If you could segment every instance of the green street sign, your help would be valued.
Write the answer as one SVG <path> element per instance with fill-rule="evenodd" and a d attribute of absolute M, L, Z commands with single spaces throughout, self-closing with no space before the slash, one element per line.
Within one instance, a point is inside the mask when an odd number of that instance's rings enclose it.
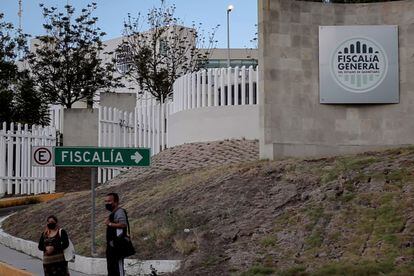
<path fill-rule="evenodd" d="M 122 167 L 145 166 L 150 166 L 150 148 L 105 148 L 101 147 L 97 148 L 89 147 L 54 147 L 54 162 L 55 166 L 78 167 Z"/>

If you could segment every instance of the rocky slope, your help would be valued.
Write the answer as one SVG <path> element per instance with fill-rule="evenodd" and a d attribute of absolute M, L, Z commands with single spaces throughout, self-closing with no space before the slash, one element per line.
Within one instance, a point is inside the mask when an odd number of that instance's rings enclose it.
<path fill-rule="evenodd" d="M 171 169 L 173 164 L 185 158 L 191 158 L 191 154 L 182 155 L 176 160 L 173 153 L 168 161 L 162 158 L 167 167 L 156 172 L 134 170 L 127 173 L 110 185 L 101 188 L 98 194 L 98 236 L 99 252 L 103 255 L 104 235 L 103 219 L 106 214 L 103 207 L 103 196 L 110 191 L 119 192 L 131 219 L 133 238 L 138 251 L 136 257 L 146 259 L 178 258 L 184 260 L 183 268 L 175 275 L 414 275 L 414 147 L 346 156 L 315 159 L 287 159 L 275 161 L 252 161 L 244 162 L 242 142 L 226 141 L 234 147 L 225 153 L 237 151 L 241 160 L 225 164 L 218 162 L 211 164 L 203 158 L 203 152 L 208 152 L 208 145 L 195 155 L 202 166 Z M 88 192 L 78 192 L 53 202 L 37 205 L 9 219 L 5 224 L 6 231 L 24 238 L 37 240 L 45 217 L 51 213 L 56 214 L 71 235 L 77 250 L 87 255 L 89 243 L 89 214 L 90 196 Z"/>

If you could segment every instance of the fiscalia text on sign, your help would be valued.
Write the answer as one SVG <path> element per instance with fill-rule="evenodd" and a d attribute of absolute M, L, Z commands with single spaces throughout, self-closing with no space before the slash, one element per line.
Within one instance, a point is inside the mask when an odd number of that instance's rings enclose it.
<path fill-rule="evenodd" d="M 150 149 L 146 148 L 103 148 L 81 147 L 55 147 L 55 166 L 80 167 L 80 166 L 87 167 L 96 167 L 100 166 L 109 167 L 121 167 L 144 166 L 150 166 Z"/>

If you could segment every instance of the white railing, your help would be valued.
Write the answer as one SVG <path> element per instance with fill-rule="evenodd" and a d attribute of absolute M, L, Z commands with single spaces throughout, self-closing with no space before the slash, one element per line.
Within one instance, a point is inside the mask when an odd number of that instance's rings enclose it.
<path fill-rule="evenodd" d="M 134 136 L 134 113 L 121 111 L 115 108 L 99 107 L 98 143 L 98 147 L 132 147 L 135 145 Z M 103 183 L 117 176 L 121 171 L 117 169 L 107 168 L 98 168 L 98 182 Z"/>
<path fill-rule="evenodd" d="M 139 99 L 134 112 L 128 112 L 113 108 L 99 107 L 98 144 L 99 147 L 142 147 L 151 149 L 151 155 L 156 154 L 167 147 L 166 122 L 171 109 L 172 109 L 172 103 L 159 104 L 153 98 L 146 100 Z M 98 169 L 98 183 L 104 183 L 118 175 L 122 169 L 104 168 Z"/>
<path fill-rule="evenodd" d="M 251 66 L 247 68 L 243 67 L 227 68 L 219 68 L 203 70 L 185 75 L 177 79 L 174 84 L 173 101 L 173 113 L 185 110 L 203 107 L 216 106 L 245 105 L 254 105 L 258 103 L 258 68 Z"/>
<path fill-rule="evenodd" d="M 49 108 L 49 126 L 54 127 L 58 132 L 63 133 L 63 114 L 64 110 L 63 106 L 59 105 L 51 105 Z"/>
<path fill-rule="evenodd" d="M 168 143 L 167 136 L 167 124 L 168 118 L 172 111 L 173 104 L 172 102 L 168 102 L 160 104 L 152 97 L 149 96 L 138 99 L 135 111 L 135 116 L 137 124 L 135 136 L 137 147 L 144 147 L 151 148 L 151 154 L 153 155 L 158 153 L 167 147 Z"/>
<path fill-rule="evenodd" d="M 3 123 L 0 132 L 0 196 L 6 194 L 28 194 L 51 193 L 55 191 L 55 167 L 49 167 L 45 168 L 41 167 L 33 167 L 31 163 L 31 146 L 55 146 L 56 142 L 56 130 L 52 127 L 47 127 L 31 126 L 11 123 L 7 129 L 7 123 Z"/>
<path fill-rule="evenodd" d="M 115 108 L 99 107 L 98 147 L 138 147 L 151 148 L 151 155 L 156 154 L 168 147 L 168 119 L 171 114 L 184 110 L 212 106 L 249 105 L 258 105 L 258 70 L 252 66 L 244 67 L 220 68 L 203 70 L 185 75 L 177 79 L 174 84 L 172 101 L 160 104 L 148 92 L 138 96 L 134 112 L 126 112 Z M 98 171 L 98 183 L 104 183 L 118 175 L 122 169 L 103 168 Z"/>

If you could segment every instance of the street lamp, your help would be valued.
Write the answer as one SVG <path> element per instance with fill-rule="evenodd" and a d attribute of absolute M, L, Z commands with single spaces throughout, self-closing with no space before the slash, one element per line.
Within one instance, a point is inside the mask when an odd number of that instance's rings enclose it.
<path fill-rule="evenodd" d="M 227 8 L 227 66 L 230 67 L 230 31 L 229 20 L 229 16 L 230 12 L 234 9 L 234 6 L 230 4 Z"/>

